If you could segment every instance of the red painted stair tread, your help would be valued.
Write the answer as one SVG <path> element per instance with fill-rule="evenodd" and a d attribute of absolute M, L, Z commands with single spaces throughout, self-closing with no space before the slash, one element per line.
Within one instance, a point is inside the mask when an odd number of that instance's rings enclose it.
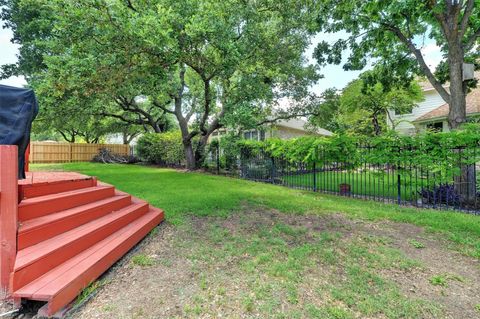
<path fill-rule="evenodd" d="M 111 212 L 127 206 L 131 203 L 131 197 L 128 195 L 118 195 L 90 203 L 86 204 L 62 211 L 43 216 L 23 222 L 20 226 L 18 236 L 18 249 L 23 249 L 33 245 L 84 224 L 90 221 L 103 216 Z"/>
<path fill-rule="evenodd" d="M 77 241 L 84 238 L 84 236 L 101 230 L 102 227 L 107 226 L 116 220 L 142 207 L 145 207 L 149 204 L 143 203 L 136 203 L 116 212 L 110 214 L 101 218 L 97 219 L 50 239 L 33 246 L 23 249 L 18 252 L 14 269 L 15 271 L 20 269 L 41 257 Z"/>
<path fill-rule="evenodd" d="M 24 221 L 67 209 L 110 197 L 115 195 L 114 188 L 110 186 L 96 186 L 55 194 L 51 194 L 23 200 L 19 205 L 18 212 L 19 220 Z"/>
<path fill-rule="evenodd" d="M 13 274 L 12 287 L 14 290 L 19 288 L 31 281 L 34 280 L 56 266 L 105 238 L 119 229 L 138 218 L 148 211 L 148 204 L 144 202 L 135 203 L 125 208 L 93 221 L 50 239 L 30 247 L 24 249 L 18 252 Z"/>
<path fill-rule="evenodd" d="M 19 185 L 20 194 L 23 196 L 22 199 L 37 197 L 52 194 L 57 194 L 63 192 L 79 189 L 96 186 L 96 180 L 90 177 L 86 177 L 82 179 L 72 180 L 58 180 L 50 181 L 34 184 Z"/>

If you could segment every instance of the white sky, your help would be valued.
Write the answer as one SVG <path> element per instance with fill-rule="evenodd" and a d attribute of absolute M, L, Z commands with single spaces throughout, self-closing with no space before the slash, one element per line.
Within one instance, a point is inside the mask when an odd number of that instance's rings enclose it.
<path fill-rule="evenodd" d="M 340 89 L 346 86 L 349 82 L 358 77 L 361 71 L 344 71 L 341 65 L 331 65 L 321 68 L 320 73 L 324 75 L 323 79 L 319 80 L 317 84 L 312 87 L 312 91 L 319 94 L 328 88 L 334 87 Z M 18 46 L 10 42 L 13 33 L 8 29 L 0 29 L 0 65 L 17 62 Z M 426 58 L 428 64 L 433 70 L 442 59 L 439 48 L 433 43 L 427 43 L 422 50 Z M 307 50 L 306 55 L 312 63 L 315 62 L 311 56 L 315 47 L 321 40 L 325 40 L 331 43 L 340 37 L 345 36 L 345 33 L 339 33 L 337 34 L 320 34 L 313 38 L 311 47 Z M 0 84 L 15 86 L 20 87 L 26 84 L 24 77 L 12 77 L 8 79 L 0 80 Z"/>
<path fill-rule="evenodd" d="M 18 47 L 17 45 L 11 43 L 10 40 L 13 35 L 10 29 L 0 29 L 0 65 L 8 64 L 10 63 L 14 63 L 17 61 Z M 3 84 L 13 86 L 20 87 L 26 84 L 25 78 L 21 77 L 13 77 L 4 80 L 0 80 L 0 84 Z"/>
<path fill-rule="evenodd" d="M 318 94 L 329 88 L 333 88 L 342 89 L 350 82 L 358 77 L 363 71 L 344 71 L 341 63 L 340 65 L 328 65 L 320 69 L 320 73 L 324 75 L 323 79 L 319 80 L 317 84 L 312 87 L 312 91 Z M 430 42 L 426 42 L 421 49 L 427 64 L 430 68 L 433 71 L 442 60 L 442 55 L 438 46 L 430 39 Z M 305 54 L 311 63 L 315 62 L 312 57 L 313 52 L 315 48 L 320 41 L 326 41 L 331 44 L 332 44 L 340 38 L 344 38 L 348 33 L 342 32 L 331 34 L 324 34 L 326 33 L 319 34 L 312 39 L 312 44 Z M 344 62 L 346 62 L 348 52 L 344 52 Z M 421 43 L 420 39 L 418 42 Z"/>

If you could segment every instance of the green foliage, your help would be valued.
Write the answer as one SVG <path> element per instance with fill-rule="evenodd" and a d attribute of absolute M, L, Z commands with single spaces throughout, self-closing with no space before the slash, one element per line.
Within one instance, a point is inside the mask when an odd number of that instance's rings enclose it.
<path fill-rule="evenodd" d="M 408 242 L 415 248 L 420 249 L 425 248 L 425 244 L 422 243 L 414 239 L 413 239 Z"/>
<path fill-rule="evenodd" d="M 322 93 L 321 102 L 317 107 L 316 114 L 309 119 L 311 125 L 321 127 L 337 133 L 345 133 L 370 136 L 378 135 L 387 131 L 387 112 L 392 111 L 399 113 L 410 112 L 417 102 L 423 101 L 423 95 L 419 85 L 414 81 L 406 83 L 399 81 L 394 83 L 395 77 L 386 77 L 388 73 L 381 67 L 377 66 L 373 69 L 362 73 L 359 79 L 352 81 L 340 92 L 334 89 L 329 89 Z M 397 123 L 391 121 L 394 128 Z"/>
<path fill-rule="evenodd" d="M 236 164 L 238 156 L 240 152 L 239 142 L 241 139 L 239 136 L 232 133 L 228 133 L 222 137 L 219 142 L 220 149 L 223 151 L 220 158 L 221 166 L 227 169 L 232 169 Z"/>
<path fill-rule="evenodd" d="M 58 0 L 0 0 L 6 5 L 4 18 L 14 31 L 22 48 L 42 49 L 41 65 L 30 70 L 27 78 L 40 95 L 49 96 L 51 106 L 60 101 L 72 101 L 69 114 L 77 114 L 85 107 L 94 111 L 123 121 L 129 125 L 149 126 L 154 132 L 165 132 L 157 126 L 166 120 L 161 116 L 168 114 L 175 116 L 185 140 L 189 141 L 199 135 L 195 157 L 187 156 L 189 169 L 199 168 L 210 133 L 221 127 L 251 126 L 264 120 L 274 112 L 272 105 L 280 98 L 288 97 L 297 102 L 286 113 L 308 113 L 303 102 L 309 95 L 308 89 L 319 77 L 317 66 L 307 62 L 303 54 L 310 44 L 314 17 L 304 3 L 297 0 L 273 1 L 164 0 L 140 1 L 106 0 L 93 1 L 82 0 L 73 2 Z M 89 99 L 101 102 L 99 107 L 79 103 Z M 41 34 L 25 32 L 41 26 Z M 191 143 L 185 143 L 185 152 L 192 152 Z M 137 97 L 142 97 L 152 103 L 139 103 Z M 20 60 L 30 57 L 21 55 Z"/>
<path fill-rule="evenodd" d="M 317 107 L 316 114 L 309 118 L 309 123 L 314 126 L 323 128 L 329 130 L 333 132 L 338 132 L 340 129 L 340 125 L 338 122 L 338 118 L 340 110 L 340 93 L 335 89 L 331 88 L 324 91 L 320 96 L 321 100 Z"/>
<path fill-rule="evenodd" d="M 143 254 L 139 254 L 134 256 L 133 255 L 131 262 L 135 265 L 143 267 L 151 266 L 155 264 L 155 262 L 153 258 L 147 255 Z"/>
<path fill-rule="evenodd" d="M 171 131 L 173 132 L 159 133 L 147 133 L 140 137 L 137 144 L 137 151 L 140 158 L 148 162 L 163 165 L 180 165 L 184 160 L 184 155 L 181 135 L 179 131 Z"/>
<path fill-rule="evenodd" d="M 448 287 L 448 281 L 455 281 L 463 283 L 467 280 L 462 276 L 456 274 L 448 273 L 442 273 L 444 274 L 440 274 L 432 276 L 429 280 L 432 285 L 437 286 Z"/>
<path fill-rule="evenodd" d="M 319 164 L 339 162 L 347 163 L 351 169 L 359 168 L 363 164 L 368 163 L 372 165 L 382 165 L 386 164 L 397 165 L 400 170 L 405 163 L 414 163 L 421 166 L 424 170 L 446 177 L 460 174 L 460 166 L 476 163 L 479 159 L 480 155 L 477 149 L 480 142 L 480 127 L 476 124 L 468 124 L 462 130 L 440 133 L 426 132 L 416 136 L 407 136 L 399 135 L 394 132 L 374 137 L 358 137 L 344 134 L 331 137 L 303 137 L 289 140 L 271 139 L 264 142 L 248 141 L 239 142 L 243 156 L 249 157 L 263 151 L 269 156 L 282 158 L 292 162 L 301 162 L 309 164 L 315 163 Z"/>
<path fill-rule="evenodd" d="M 423 100 L 423 95 L 419 86 L 416 82 L 412 82 L 407 85 L 386 83 L 388 84 L 382 84 L 381 79 L 380 70 L 374 68 L 374 70 L 363 73 L 358 80 L 351 82 L 342 92 L 339 103 L 340 107 L 339 122 L 343 131 L 353 134 L 364 135 L 368 136 L 379 135 L 387 130 L 387 112 L 392 111 L 399 113 L 409 112 L 417 103 Z"/>
<path fill-rule="evenodd" d="M 82 304 L 98 291 L 101 288 L 106 284 L 108 283 L 107 280 L 97 280 L 92 282 L 89 285 L 83 289 L 75 301 L 75 305 L 78 306 Z"/>

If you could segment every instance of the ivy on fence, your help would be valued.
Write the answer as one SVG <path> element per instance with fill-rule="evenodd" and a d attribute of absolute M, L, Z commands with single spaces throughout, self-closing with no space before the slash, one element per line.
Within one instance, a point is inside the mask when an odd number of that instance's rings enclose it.
<path fill-rule="evenodd" d="M 288 140 L 272 139 L 263 142 L 251 141 L 239 141 L 239 148 L 244 158 L 252 157 L 263 151 L 268 156 L 288 161 L 292 163 L 302 163 L 319 167 L 331 163 L 343 163 L 343 167 L 352 170 L 361 168 L 364 163 L 381 166 L 388 165 L 394 165 L 400 173 L 407 174 L 412 171 L 411 166 L 420 167 L 426 172 L 439 175 L 446 180 L 461 174 L 462 167 L 470 166 L 480 161 L 480 153 L 478 149 L 480 145 L 480 127 L 475 124 L 465 125 L 464 129 L 450 132 L 440 133 L 427 132 L 414 136 L 402 136 L 391 132 L 383 136 L 365 138 L 346 135 L 339 135 L 331 137 L 315 137 L 311 136 Z"/>

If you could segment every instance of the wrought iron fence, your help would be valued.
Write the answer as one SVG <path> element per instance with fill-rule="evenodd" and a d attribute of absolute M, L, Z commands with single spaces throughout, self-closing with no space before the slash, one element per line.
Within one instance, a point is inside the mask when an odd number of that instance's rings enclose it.
<path fill-rule="evenodd" d="M 242 152 L 235 162 L 225 166 L 225 161 L 222 157 L 222 150 L 218 148 L 216 152 L 211 152 L 207 160 L 208 166 L 213 173 L 230 175 L 249 180 L 286 186 L 292 188 L 384 202 L 423 208 L 452 209 L 476 214 L 480 214 L 480 195 L 476 163 L 459 168 L 457 174 L 448 174 L 442 169 L 433 169 L 415 161 L 415 157 L 408 157 L 412 149 L 398 149 L 397 152 L 405 152 L 405 156 L 396 156 L 394 160 L 380 163 L 369 156 L 374 147 L 367 145 L 358 145 L 357 153 L 361 155 L 354 161 L 347 161 L 329 160 L 324 151 L 319 150 L 315 160 L 307 163 L 299 161 L 291 161 L 281 156 L 275 157 L 270 156 L 268 152 L 262 150 L 257 152 Z M 460 160 L 449 163 L 452 167 L 456 165 L 461 166 L 464 156 L 477 157 L 477 148 L 466 151 L 462 148 L 451 150 L 452 154 Z"/>

